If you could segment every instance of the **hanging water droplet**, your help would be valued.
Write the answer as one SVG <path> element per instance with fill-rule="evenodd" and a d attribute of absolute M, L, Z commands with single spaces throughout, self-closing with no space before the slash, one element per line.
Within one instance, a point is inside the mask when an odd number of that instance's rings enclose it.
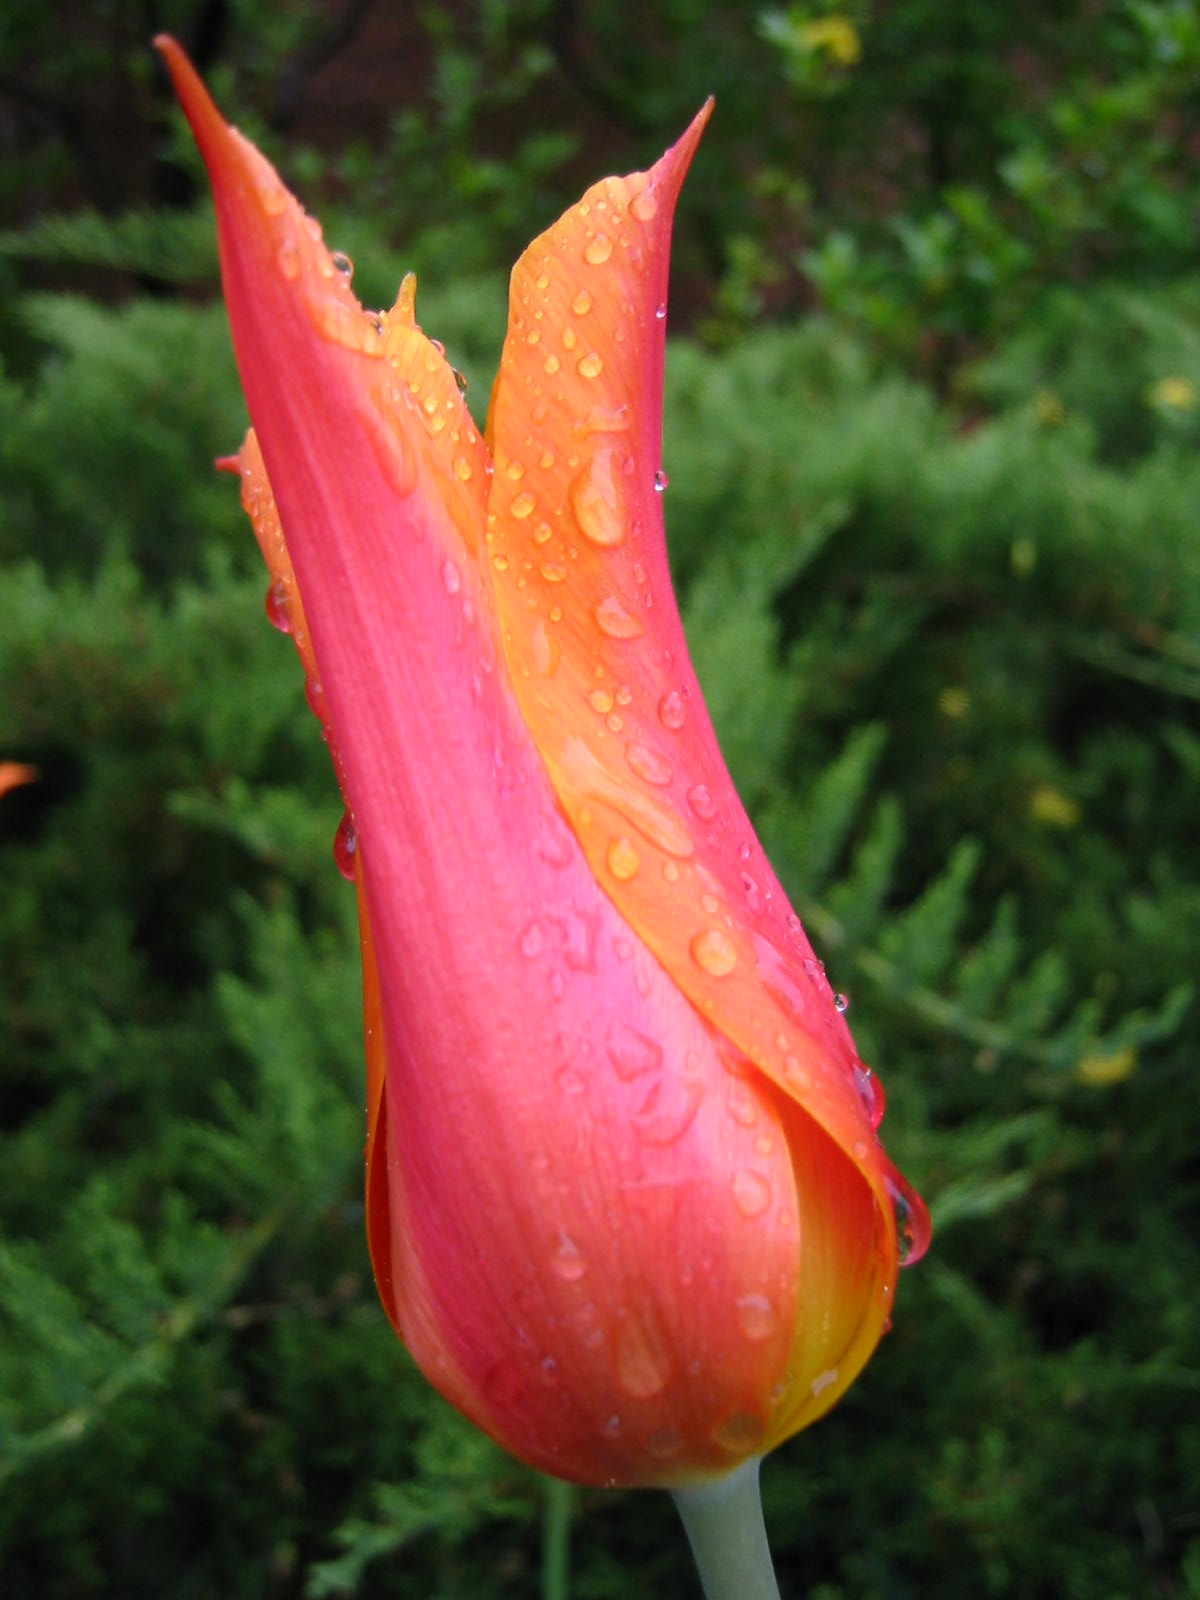
<path fill-rule="evenodd" d="M 340 874 L 350 882 L 354 882 L 357 846 L 356 831 L 348 810 L 343 815 L 336 830 L 333 843 L 333 855 L 335 864 Z"/>
<path fill-rule="evenodd" d="M 461 397 L 465 398 L 468 392 L 468 382 L 464 374 L 459 369 L 451 367 L 451 372 Z"/>
<path fill-rule="evenodd" d="M 669 479 L 668 474 L 661 468 L 656 471 L 654 478 L 654 486 L 655 492 L 661 494 L 665 492 L 669 485 Z"/>
<path fill-rule="evenodd" d="M 665 302 L 659 302 L 656 307 L 655 312 L 655 316 L 657 320 L 665 320 L 667 313 L 667 306 Z"/>
<path fill-rule="evenodd" d="M 839 992 L 834 995 L 834 1005 L 836 1010 L 840 1013 L 844 1013 L 848 1010 L 849 1001 L 845 994 Z"/>
<path fill-rule="evenodd" d="M 855 1080 L 861 1103 L 872 1128 L 878 1128 L 883 1118 L 885 1106 L 885 1096 L 882 1086 L 870 1069 L 856 1062 L 854 1069 Z"/>
<path fill-rule="evenodd" d="M 292 630 L 292 622 L 289 612 L 287 590 L 282 578 L 277 578 L 268 587 L 265 599 L 265 611 L 270 624 L 283 634 L 290 634 Z"/>
<path fill-rule="evenodd" d="M 335 270 L 349 282 L 353 278 L 354 266 L 350 257 L 342 251 L 335 251 L 331 258 Z"/>

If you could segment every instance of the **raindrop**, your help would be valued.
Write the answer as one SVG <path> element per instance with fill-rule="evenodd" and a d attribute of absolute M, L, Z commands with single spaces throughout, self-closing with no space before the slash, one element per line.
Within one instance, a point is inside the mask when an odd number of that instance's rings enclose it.
<path fill-rule="evenodd" d="M 603 361 L 599 354 L 593 351 L 580 358 L 577 364 L 577 369 L 581 376 L 587 379 L 595 378 L 603 370 Z"/>
<path fill-rule="evenodd" d="M 741 1213 L 748 1218 L 758 1217 L 768 1209 L 771 1199 L 771 1187 L 767 1179 L 752 1169 L 743 1168 L 736 1173 L 731 1184 L 734 1201 Z"/>
<path fill-rule="evenodd" d="M 465 398 L 468 392 L 468 382 L 464 374 L 459 369 L 451 367 L 451 372 L 461 397 Z"/>
<path fill-rule="evenodd" d="M 572 310 L 574 314 L 581 316 L 587 314 L 591 306 L 591 298 L 587 291 L 583 290 L 578 293 L 572 302 Z"/>
<path fill-rule="evenodd" d="M 673 774 L 671 765 L 659 754 L 645 745 L 632 743 L 626 747 L 626 760 L 631 770 L 645 781 L 657 787 L 661 787 L 670 783 Z"/>
<path fill-rule="evenodd" d="M 331 259 L 335 270 L 349 282 L 353 278 L 354 266 L 350 257 L 342 251 L 333 252 Z"/>
<path fill-rule="evenodd" d="M 265 600 L 265 609 L 267 617 L 273 627 L 285 634 L 290 634 L 292 630 L 292 622 L 289 612 L 287 590 L 282 578 L 277 578 L 268 587 Z"/>
<path fill-rule="evenodd" d="M 739 1322 L 745 1337 L 752 1342 L 761 1342 L 771 1337 L 778 1327 L 778 1318 L 774 1304 L 766 1294 L 754 1292 L 743 1296 L 736 1303 Z"/>
<path fill-rule="evenodd" d="M 760 1419 L 748 1412 L 735 1412 L 727 1417 L 714 1429 L 713 1438 L 723 1448 L 733 1454 L 746 1454 L 754 1450 L 763 1438 L 764 1426 Z"/>
<path fill-rule="evenodd" d="M 616 596 L 608 596 L 594 610 L 593 615 L 602 632 L 614 639 L 624 640 L 638 637 L 644 632 L 641 623 L 629 613 Z"/>
<path fill-rule="evenodd" d="M 601 265 L 607 261 L 611 255 L 612 249 L 611 241 L 605 233 L 597 232 L 584 248 L 584 259 L 591 265 Z"/>
<path fill-rule="evenodd" d="M 834 1001 L 835 1009 L 840 1013 L 844 1013 L 848 1010 L 849 1001 L 845 994 L 839 992 L 834 995 Z"/>
<path fill-rule="evenodd" d="M 607 1052 L 619 1078 L 626 1083 L 661 1067 L 663 1060 L 663 1049 L 657 1042 L 622 1021 L 611 1024 L 606 1042 Z"/>
<path fill-rule="evenodd" d="M 655 310 L 655 316 L 657 320 L 665 320 L 667 313 L 667 306 L 665 302 L 659 302 Z"/>
<path fill-rule="evenodd" d="M 613 472 L 614 456 L 612 449 L 600 449 L 569 486 L 568 498 L 580 531 L 593 543 L 605 548 L 620 546 L 625 540 L 625 523 Z"/>
<path fill-rule="evenodd" d="M 618 1325 L 615 1343 L 617 1376 L 626 1393 L 637 1399 L 648 1399 L 660 1393 L 666 1385 L 670 1369 L 670 1352 L 665 1334 L 660 1325 L 658 1315 L 647 1298 L 642 1315 L 627 1313 Z"/>
<path fill-rule="evenodd" d="M 535 496 L 527 490 L 518 494 L 511 503 L 510 508 L 511 515 L 516 519 L 521 520 L 528 518 L 536 507 L 537 502 Z"/>
<path fill-rule="evenodd" d="M 673 689 L 663 695 L 658 706 L 659 719 L 666 728 L 672 731 L 676 731 L 683 727 L 687 714 L 686 701 L 679 690 Z"/>
<path fill-rule="evenodd" d="M 553 1258 L 553 1267 L 558 1276 L 566 1282 L 577 1282 L 586 1272 L 586 1263 L 577 1245 L 565 1232 L 560 1232 L 557 1248 Z"/>
<path fill-rule="evenodd" d="M 878 1128 L 883 1118 L 885 1106 L 885 1095 L 881 1084 L 869 1068 L 856 1063 L 854 1069 L 855 1081 L 863 1107 L 872 1128 Z"/>
<path fill-rule="evenodd" d="M 635 876 L 639 868 L 640 861 L 632 842 L 624 835 L 610 842 L 607 854 L 607 864 L 612 875 L 620 881 L 629 881 Z"/>
<path fill-rule="evenodd" d="M 665 492 L 669 484 L 669 478 L 666 472 L 661 468 L 656 471 L 654 479 L 654 486 L 655 492 L 661 494 Z"/>
<path fill-rule="evenodd" d="M 323 687 L 319 679 L 306 675 L 304 689 L 306 702 L 313 714 L 319 718 L 323 717 L 324 695 Z"/>
<path fill-rule="evenodd" d="M 724 932 L 717 928 L 710 928 L 696 935 L 691 941 L 690 952 L 696 964 L 712 976 L 720 978 L 726 976 L 733 971 L 737 963 L 737 952 L 732 942 Z"/>
<path fill-rule="evenodd" d="M 818 1397 L 838 1379 L 838 1368 L 834 1367 L 823 1372 L 811 1381 L 810 1388 L 814 1398 Z"/>
<path fill-rule="evenodd" d="M 688 801 L 696 815 L 703 821 L 710 821 L 715 815 L 716 807 L 708 787 L 702 784 L 696 784 L 688 793 Z"/>
<path fill-rule="evenodd" d="M 595 711 L 602 715 L 606 715 L 612 711 L 614 702 L 612 693 L 604 688 L 597 688 L 589 692 L 588 697 L 589 703 Z"/>
<path fill-rule="evenodd" d="M 640 191 L 633 199 L 630 205 L 630 212 L 638 221 L 649 222 L 657 213 L 657 203 L 652 189 L 648 187 Z"/>
<path fill-rule="evenodd" d="M 335 833 L 333 845 L 333 857 L 338 870 L 347 881 L 354 882 L 357 844 L 355 827 L 348 811 L 343 814 Z"/>

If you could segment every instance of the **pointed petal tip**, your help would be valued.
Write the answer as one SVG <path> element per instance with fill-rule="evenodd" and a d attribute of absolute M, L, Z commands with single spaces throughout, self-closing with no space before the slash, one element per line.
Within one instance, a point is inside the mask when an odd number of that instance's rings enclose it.
<path fill-rule="evenodd" d="M 154 37 L 153 44 L 163 60 L 175 91 L 202 154 L 207 161 L 216 139 L 228 131 L 228 127 L 184 50 L 172 35 L 161 33 Z"/>

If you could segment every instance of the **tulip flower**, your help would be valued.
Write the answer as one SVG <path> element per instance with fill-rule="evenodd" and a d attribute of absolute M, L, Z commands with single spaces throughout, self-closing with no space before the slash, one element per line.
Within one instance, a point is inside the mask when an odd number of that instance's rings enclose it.
<path fill-rule="evenodd" d="M 761 1455 L 830 1409 L 867 1361 L 889 1321 L 899 1262 L 923 1250 L 928 1226 L 922 1202 L 888 1162 L 877 1135 L 883 1096 L 857 1054 L 838 1002 L 758 842 L 722 762 L 685 644 L 668 571 L 662 519 L 661 408 L 669 240 L 675 201 L 711 104 L 650 170 L 600 182 L 526 250 L 512 273 L 509 324 L 485 430 L 478 430 L 440 345 L 419 328 L 411 276 L 388 312 L 363 310 L 340 259 L 264 158 L 222 119 L 177 44 L 158 41 L 213 183 L 224 291 L 252 430 L 233 463 L 270 573 L 269 614 L 295 641 L 347 805 L 334 852 L 358 891 L 368 1072 L 366 1207 L 370 1255 L 384 1310 L 423 1373 L 463 1414 L 524 1462 L 581 1485 L 666 1485 L 709 1518 L 712 1486 L 753 1473 Z"/>

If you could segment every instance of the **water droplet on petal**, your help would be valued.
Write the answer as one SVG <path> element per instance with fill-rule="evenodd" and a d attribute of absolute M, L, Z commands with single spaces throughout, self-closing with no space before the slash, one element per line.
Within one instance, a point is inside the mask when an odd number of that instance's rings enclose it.
<path fill-rule="evenodd" d="M 663 1060 L 663 1049 L 657 1042 L 622 1021 L 616 1021 L 610 1027 L 606 1041 L 607 1052 L 619 1078 L 626 1083 L 661 1067 Z"/>
<path fill-rule="evenodd" d="M 588 697 L 589 702 L 593 709 L 603 716 L 612 711 L 614 701 L 612 693 L 606 688 L 598 688 L 589 692 Z"/>
<path fill-rule="evenodd" d="M 654 479 L 654 491 L 660 494 L 664 493 L 669 485 L 669 478 L 665 470 L 660 468 L 656 471 Z"/>
<path fill-rule="evenodd" d="M 672 731 L 678 731 L 685 724 L 687 713 L 686 703 L 680 691 L 673 689 L 663 695 L 658 706 L 659 719 L 666 728 Z"/>
<path fill-rule="evenodd" d="M 537 502 L 535 496 L 527 490 L 518 494 L 511 503 L 510 508 L 511 515 L 516 519 L 523 520 L 529 517 L 536 507 Z"/>
<path fill-rule="evenodd" d="M 272 626 L 282 633 L 290 634 L 292 630 L 292 623 L 289 612 L 287 592 L 283 579 L 277 578 L 271 583 L 266 592 L 265 605 L 266 615 Z"/>
<path fill-rule="evenodd" d="M 696 815 L 703 821 L 710 821 L 715 815 L 716 807 L 708 787 L 702 784 L 696 784 L 688 793 L 688 801 Z"/>
<path fill-rule="evenodd" d="M 713 1439 L 725 1449 L 734 1454 L 748 1454 L 758 1446 L 762 1439 L 765 1425 L 758 1417 L 746 1412 L 735 1412 L 724 1419 L 713 1431 Z"/>
<path fill-rule="evenodd" d="M 655 310 L 655 316 L 657 320 L 665 320 L 667 313 L 667 306 L 665 302 L 659 302 Z"/>
<path fill-rule="evenodd" d="M 452 595 L 456 594 L 460 591 L 461 583 L 460 573 L 455 563 L 447 558 L 442 564 L 441 573 L 443 584 L 447 592 Z"/>
<path fill-rule="evenodd" d="M 580 531 L 592 542 L 602 547 L 611 548 L 623 544 L 626 534 L 624 510 L 614 472 L 614 451 L 601 448 L 568 487 L 568 498 Z"/>
<path fill-rule="evenodd" d="M 670 783 L 673 773 L 672 765 L 659 754 L 645 745 L 632 743 L 626 747 L 626 759 L 629 766 L 634 773 L 645 781 L 655 786 L 661 787 Z"/>
<path fill-rule="evenodd" d="M 345 278 L 348 282 L 352 279 L 354 268 L 351 258 L 343 252 L 338 251 L 333 253 L 331 259 L 335 270 Z"/>
<path fill-rule="evenodd" d="M 335 834 L 333 845 L 333 857 L 338 870 L 347 881 L 353 882 L 355 878 L 355 865 L 357 846 L 356 831 L 348 811 L 343 814 Z"/>
<path fill-rule="evenodd" d="M 856 1063 L 854 1070 L 855 1081 L 863 1107 L 872 1128 L 878 1128 L 883 1118 L 885 1107 L 885 1097 L 882 1085 L 869 1068 Z"/>
<path fill-rule="evenodd" d="M 565 1232 L 561 1232 L 552 1263 L 555 1272 L 563 1280 L 569 1282 L 578 1281 L 586 1272 L 586 1263 L 577 1245 Z"/>
<path fill-rule="evenodd" d="M 635 876 L 639 868 L 640 861 L 632 842 L 624 835 L 610 842 L 607 854 L 607 862 L 610 872 L 620 881 L 629 881 Z"/>
<path fill-rule="evenodd" d="M 624 1317 L 619 1317 L 615 1339 L 617 1376 L 622 1386 L 630 1396 L 640 1399 L 648 1399 L 661 1392 L 666 1385 L 670 1372 L 670 1350 L 660 1317 L 648 1293 L 638 1309 L 627 1308 Z"/>
<path fill-rule="evenodd" d="M 650 221 L 657 213 L 657 203 L 653 191 L 650 187 L 646 187 L 637 194 L 630 203 L 630 212 L 637 220 L 645 222 Z"/>
<path fill-rule="evenodd" d="M 299 252 L 295 242 L 291 237 L 285 237 L 279 247 L 277 254 L 278 265 L 284 277 L 289 280 L 294 280 L 299 276 L 301 265 Z"/>
<path fill-rule="evenodd" d="M 844 1013 L 848 1010 L 849 1001 L 845 994 L 837 992 L 834 996 L 834 1005 L 836 1010 L 840 1013 Z"/>
<path fill-rule="evenodd" d="M 587 314 L 591 306 L 591 296 L 584 290 L 578 293 L 572 302 L 571 308 L 574 314 L 580 316 Z"/>
<path fill-rule="evenodd" d="M 612 242 L 604 232 L 597 232 L 587 243 L 583 252 L 585 261 L 593 265 L 601 265 L 608 260 L 612 252 Z"/>
<path fill-rule="evenodd" d="M 639 637 L 644 631 L 641 624 L 636 617 L 632 616 L 616 596 L 609 596 L 595 607 L 593 614 L 601 630 L 608 636 L 615 639 L 628 639 Z"/>
<path fill-rule="evenodd" d="M 737 964 L 737 951 L 731 940 L 720 928 L 710 928 L 696 935 L 691 941 L 690 952 L 697 965 L 714 977 L 724 977 L 733 971 Z"/>
<path fill-rule="evenodd" d="M 822 1392 L 836 1382 L 838 1378 L 838 1369 L 834 1367 L 823 1372 L 813 1379 L 809 1387 L 814 1397 L 819 1397 Z"/>
<path fill-rule="evenodd" d="M 778 1325 L 778 1316 L 774 1305 L 768 1296 L 762 1293 L 751 1293 L 740 1297 L 736 1303 L 739 1322 L 746 1338 L 752 1342 L 762 1342 L 774 1334 Z"/>
<path fill-rule="evenodd" d="M 603 360 L 597 352 L 593 351 L 580 358 L 577 364 L 577 369 L 580 375 L 586 379 L 596 378 L 603 369 Z"/>
<path fill-rule="evenodd" d="M 731 1184 L 734 1201 L 741 1213 L 749 1219 L 762 1215 L 768 1208 L 771 1200 L 771 1188 L 767 1179 L 753 1169 L 743 1168 L 736 1173 Z"/>

